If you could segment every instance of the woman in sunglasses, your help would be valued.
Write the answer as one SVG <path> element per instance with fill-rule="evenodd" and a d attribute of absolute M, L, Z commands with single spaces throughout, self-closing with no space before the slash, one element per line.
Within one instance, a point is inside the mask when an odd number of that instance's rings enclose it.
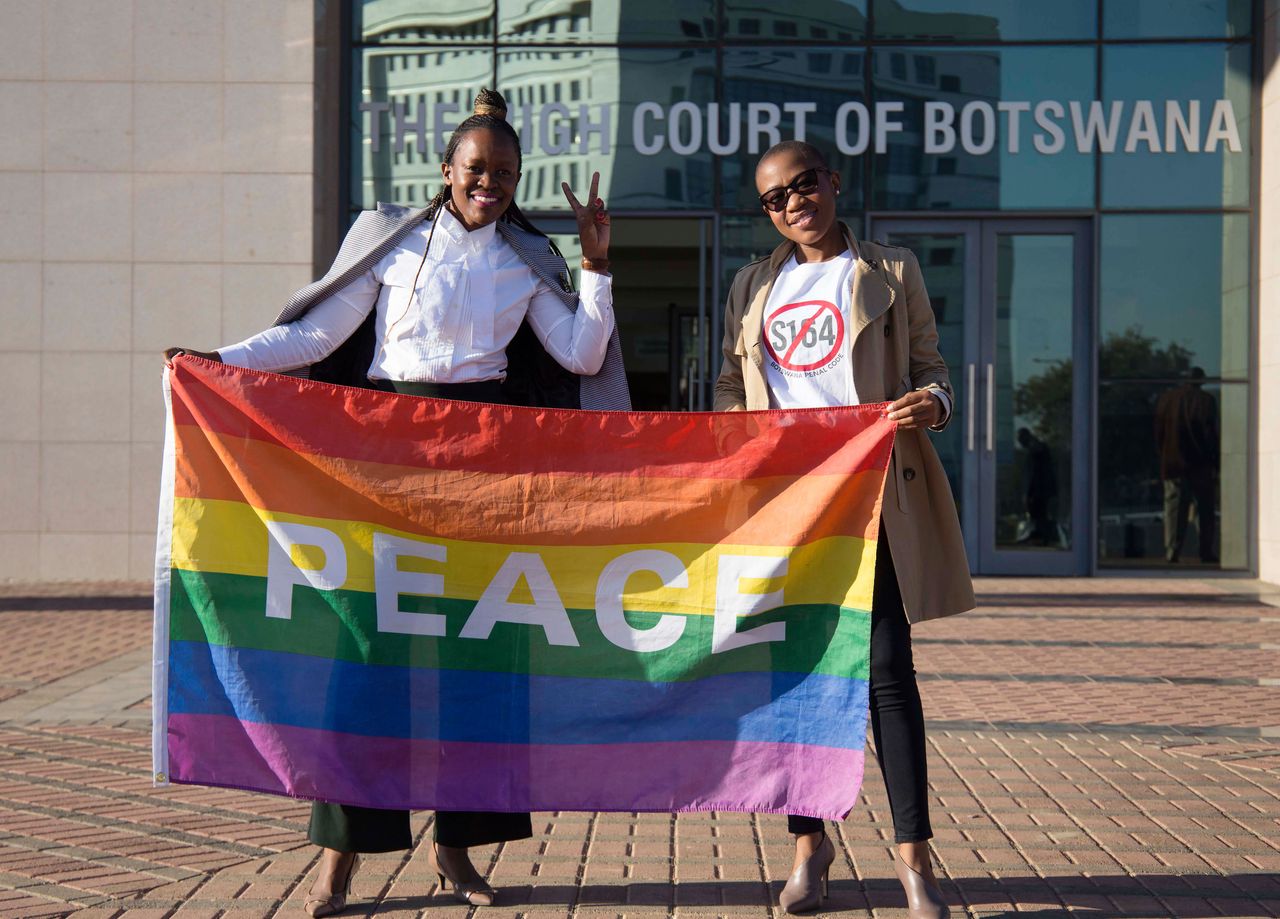
<path fill-rule="evenodd" d="M 912 658 L 910 624 L 961 612 L 975 605 L 956 509 L 945 472 L 924 430 L 942 430 L 951 418 L 952 394 L 947 368 L 939 353 L 934 318 L 916 257 L 908 250 L 860 241 L 835 216 L 841 176 L 830 170 L 821 152 L 805 142 L 787 141 L 768 150 L 757 165 L 756 180 L 762 206 L 784 240 L 771 255 L 745 266 L 735 277 L 726 307 L 722 370 L 715 386 L 715 409 L 728 410 L 837 406 L 892 401 L 887 414 L 899 427 L 883 498 L 872 608 L 870 646 L 870 721 L 895 827 L 895 870 L 905 889 L 912 919 L 941 919 L 950 915 L 931 866 L 924 721 Z M 780 896 L 780 905 L 791 914 L 819 907 L 836 851 L 819 819 L 791 815 L 788 829 L 797 837 L 793 871 Z"/>

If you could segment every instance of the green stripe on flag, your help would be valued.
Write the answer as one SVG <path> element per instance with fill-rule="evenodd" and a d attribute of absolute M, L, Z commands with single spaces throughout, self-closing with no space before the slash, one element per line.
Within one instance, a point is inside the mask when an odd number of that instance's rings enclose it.
<path fill-rule="evenodd" d="M 542 627 L 498 622 L 486 640 L 458 638 L 476 602 L 404 595 L 398 604 L 404 612 L 444 614 L 447 635 L 436 637 L 377 632 L 376 598 L 370 593 L 294 588 L 291 619 L 268 618 L 265 614 L 266 578 L 173 569 L 170 639 L 285 652 L 372 664 L 667 682 L 738 672 L 818 673 L 867 680 L 870 613 L 828 605 L 790 605 L 739 620 L 739 632 L 772 622 L 786 622 L 786 640 L 751 645 L 712 655 L 712 616 L 686 616 L 683 635 L 667 649 L 645 653 L 618 647 L 605 637 L 592 610 L 568 610 L 578 647 L 549 645 Z M 626 618 L 634 628 L 653 626 L 660 614 L 627 611 Z"/>

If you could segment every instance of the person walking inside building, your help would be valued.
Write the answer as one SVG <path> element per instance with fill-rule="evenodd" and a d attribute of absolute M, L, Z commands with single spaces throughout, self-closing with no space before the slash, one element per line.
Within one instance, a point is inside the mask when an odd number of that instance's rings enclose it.
<path fill-rule="evenodd" d="M 1155 413 L 1155 435 L 1164 494 L 1163 516 L 1166 560 L 1171 563 L 1179 562 L 1193 507 L 1197 524 L 1199 558 L 1204 564 L 1218 561 L 1216 545 L 1217 481 L 1219 453 L 1219 434 L 1217 404 L 1214 397 L 1203 390 L 1204 370 L 1193 366 L 1188 381 L 1161 394 L 1157 401 Z"/>

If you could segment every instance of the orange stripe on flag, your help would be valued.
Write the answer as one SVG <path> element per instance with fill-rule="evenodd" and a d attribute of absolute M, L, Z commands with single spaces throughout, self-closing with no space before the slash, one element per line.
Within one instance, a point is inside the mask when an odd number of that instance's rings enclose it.
<path fill-rule="evenodd" d="M 866 537 L 875 532 L 883 471 L 873 469 L 853 475 L 770 476 L 745 480 L 616 475 L 515 474 L 428 469 L 304 454 L 258 440 L 232 439 L 185 424 L 175 426 L 177 461 L 176 496 L 242 502 L 273 512 L 352 520 L 451 539 L 524 544 L 645 544 L 671 541 L 788 546 L 834 536 Z"/>

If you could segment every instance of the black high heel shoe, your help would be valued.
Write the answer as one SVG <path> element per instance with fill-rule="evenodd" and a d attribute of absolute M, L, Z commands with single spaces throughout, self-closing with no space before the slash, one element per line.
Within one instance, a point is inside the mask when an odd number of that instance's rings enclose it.
<path fill-rule="evenodd" d="M 817 909 L 828 895 L 829 870 L 835 859 L 835 848 L 829 837 L 823 831 L 823 837 L 814 853 L 792 872 L 779 897 L 779 904 L 789 915 Z"/>
<path fill-rule="evenodd" d="M 433 840 L 431 852 L 431 865 L 437 876 L 441 891 L 449 890 L 451 884 L 454 898 L 461 902 L 474 906 L 492 906 L 496 899 L 496 892 L 479 874 L 469 860 L 466 850 L 439 846 Z M 464 880 L 458 880 L 467 876 L 471 877 Z"/>
<path fill-rule="evenodd" d="M 931 883 L 927 877 L 910 866 L 903 860 L 895 845 L 894 850 L 895 871 L 899 880 L 902 884 L 907 897 L 909 913 L 909 919 L 950 919 L 951 913 L 940 889 L 935 882 Z"/>

